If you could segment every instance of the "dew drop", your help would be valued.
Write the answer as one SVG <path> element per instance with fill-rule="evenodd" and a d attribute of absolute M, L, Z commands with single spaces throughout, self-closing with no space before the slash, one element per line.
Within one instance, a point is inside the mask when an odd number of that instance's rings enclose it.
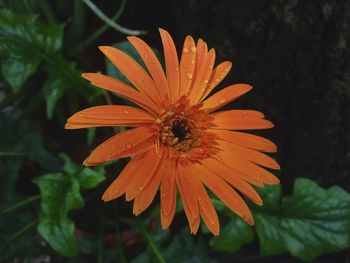
<path fill-rule="evenodd" d="M 226 67 L 225 72 L 228 72 L 229 70 L 229 68 L 227 68 Z"/>
<path fill-rule="evenodd" d="M 213 69 L 213 65 L 211 65 L 210 64 L 209 69 Z"/>
<path fill-rule="evenodd" d="M 176 66 L 175 71 L 179 71 L 179 68 L 177 67 Z"/>
<path fill-rule="evenodd" d="M 193 76 L 192 73 L 188 73 L 190 72 L 186 73 L 186 77 L 189 79 L 192 79 Z"/>
<path fill-rule="evenodd" d="M 190 62 L 192 65 L 195 64 L 195 60 L 191 60 Z"/>
<path fill-rule="evenodd" d="M 187 48 L 184 48 L 183 51 L 183 53 L 187 54 L 189 51 Z"/>
<path fill-rule="evenodd" d="M 195 54 L 196 52 L 196 48 L 197 47 L 193 46 L 191 48 L 190 47 L 191 53 Z"/>
<path fill-rule="evenodd" d="M 221 79 L 217 78 L 216 77 L 215 82 L 219 82 L 220 80 Z"/>
<path fill-rule="evenodd" d="M 141 186 L 138 187 L 139 190 L 143 190 L 143 187 Z"/>
<path fill-rule="evenodd" d="M 126 146 L 126 148 L 130 149 L 132 146 L 132 144 L 131 143 L 127 143 Z"/>
<path fill-rule="evenodd" d="M 221 99 L 220 101 L 219 99 L 219 103 L 225 103 L 227 101 L 225 99 Z"/>
<path fill-rule="evenodd" d="M 127 110 L 123 110 L 123 112 L 127 114 L 128 113 L 130 112 Z"/>
<path fill-rule="evenodd" d="M 146 57 L 144 58 L 148 58 L 148 54 L 143 55 Z"/>

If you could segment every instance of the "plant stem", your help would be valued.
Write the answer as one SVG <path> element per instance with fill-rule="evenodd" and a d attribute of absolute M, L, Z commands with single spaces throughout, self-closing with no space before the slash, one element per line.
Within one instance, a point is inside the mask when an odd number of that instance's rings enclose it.
<path fill-rule="evenodd" d="M 166 262 L 160 251 L 157 247 L 155 243 L 150 235 L 148 231 L 141 220 L 137 220 L 139 227 L 143 236 L 147 243 L 150 247 L 157 259 L 159 263 L 164 263 Z"/>
<path fill-rule="evenodd" d="M 11 236 L 8 240 L 8 242 L 10 242 L 22 235 L 33 227 L 35 227 L 35 226 L 38 222 L 38 220 L 36 220 L 28 224 L 24 227 L 19 230 Z"/>
<path fill-rule="evenodd" d="M 122 26 L 118 24 L 105 15 L 94 3 L 89 0 L 82 0 L 98 17 L 108 25 L 113 28 L 117 31 L 124 34 L 131 35 L 139 35 L 146 34 L 146 31 L 134 30 L 129 29 Z"/>
<path fill-rule="evenodd" d="M 120 228 L 119 219 L 117 219 L 116 224 L 116 237 L 117 249 L 119 257 L 119 261 L 122 263 L 127 263 L 126 257 L 123 251 L 121 236 Z"/>
<path fill-rule="evenodd" d="M 102 26 L 84 41 L 82 45 L 82 49 L 89 46 L 94 42 L 95 42 L 97 38 L 101 36 L 109 27 L 109 25 L 105 24 Z M 126 0 L 122 0 L 121 6 L 119 8 L 117 12 L 111 19 L 113 21 L 117 21 L 123 12 L 126 4 Z"/>
<path fill-rule="evenodd" d="M 18 152 L 0 152 L 0 157 L 3 156 L 26 156 L 27 154 L 28 153 Z"/>
<path fill-rule="evenodd" d="M 103 242 L 104 224 L 105 221 L 104 216 L 102 212 L 100 215 L 100 224 L 98 236 L 98 259 L 98 263 L 103 263 Z"/>
<path fill-rule="evenodd" d="M 15 204 L 0 211 L 0 215 L 1 215 L 12 212 L 16 210 L 26 206 L 40 199 L 40 195 L 35 195 L 37 196 L 34 196 L 27 198 L 24 200 Z"/>

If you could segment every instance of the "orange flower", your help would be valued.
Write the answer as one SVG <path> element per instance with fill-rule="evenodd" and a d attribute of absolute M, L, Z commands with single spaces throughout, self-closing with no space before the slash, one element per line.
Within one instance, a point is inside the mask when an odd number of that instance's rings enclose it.
<path fill-rule="evenodd" d="M 280 169 L 276 161 L 262 152 L 276 152 L 277 147 L 271 141 L 255 135 L 239 132 L 239 130 L 269 129 L 274 125 L 263 117 L 263 113 L 252 110 L 233 110 L 214 112 L 219 108 L 229 103 L 251 90 L 252 86 L 245 84 L 234 84 L 223 89 L 208 97 L 213 90 L 230 71 L 232 63 L 225 61 L 214 68 L 215 52 L 214 48 L 208 51 L 207 44 L 200 38 L 196 44 L 191 36 L 186 36 L 180 61 L 172 38 L 167 31 L 159 29 L 164 49 L 166 73 L 150 47 L 142 40 L 133 36 L 127 38 L 138 52 L 146 65 L 146 70 L 125 53 L 112 47 L 104 46 L 98 47 L 110 60 L 130 81 L 136 89 L 111 77 L 96 73 L 86 73 L 82 76 L 96 86 L 123 96 L 141 107 L 110 105 L 93 107 L 80 111 L 69 118 L 65 127 L 69 129 L 75 129 L 102 126 L 128 126 L 133 128 L 112 137 L 97 147 L 83 163 L 88 167 L 119 158 L 132 157 L 130 162 L 105 192 L 102 199 L 107 202 L 125 194 L 127 201 L 133 200 L 133 214 L 138 215 L 149 206 L 160 187 L 161 221 L 163 229 L 168 228 L 174 217 L 178 189 L 191 231 L 194 235 L 198 230 L 201 218 L 212 233 L 217 236 L 219 232 L 219 222 L 217 214 L 204 185 L 234 212 L 249 224 L 254 224 L 251 212 L 237 190 L 258 205 L 262 205 L 262 199 L 250 184 L 261 187 L 265 184 L 279 184 L 279 179 L 263 168 Z"/>

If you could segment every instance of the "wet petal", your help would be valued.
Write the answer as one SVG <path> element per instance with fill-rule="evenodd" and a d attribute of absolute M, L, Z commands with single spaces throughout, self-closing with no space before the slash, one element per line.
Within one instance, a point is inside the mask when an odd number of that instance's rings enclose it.
<path fill-rule="evenodd" d="M 140 38 L 133 36 L 129 37 L 128 38 L 128 39 L 138 52 L 147 67 L 148 70 L 153 79 L 156 86 L 161 95 L 162 99 L 167 98 L 169 98 L 169 90 L 168 83 L 166 78 L 162 67 L 158 59 L 151 48 L 142 40 Z"/>
<path fill-rule="evenodd" d="M 67 120 L 66 129 L 73 129 L 94 127 L 103 126 L 138 126 L 143 125 L 150 124 L 154 123 L 154 117 L 148 113 L 140 109 L 128 106 L 112 105 L 106 105 L 102 106 L 98 106 L 85 109 L 76 113 Z"/>
<path fill-rule="evenodd" d="M 154 135 L 152 130 L 145 127 L 138 127 L 121 133 L 114 136 L 109 139 L 98 146 L 90 155 L 84 162 L 84 165 L 89 166 L 100 164 L 111 160 L 130 156 L 134 156 L 141 153 L 145 152 L 154 146 Z"/>
<path fill-rule="evenodd" d="M 168 32 L 162 29 L 159 29 L 161 36 L 164 52 L 166 71 L 167 79 L 170 93 L 171 101 L 175 101 L 179 96 L 180 75 L 179 74 L 179 62 L 177 53 L 175 45 L 173 41 L 173 40 Z"/>
<path fill-rule="evenodd" d="M 249 224 L 253 225 L 254 223 L 252 215 L 248 207 L 240 195 L 222 179 L 214 174 L 212 171 L 200 164 L 195 164 L 194 168 L 200 179 L 214 194 L 234 212 L 238 215 Z"/>
<path fill-rule="evenodd" d="M 219 91 L 213 95 L 203 102 L 203 109 L 208 110 L 208 112 L 211 112 L 233 101 L 251 90 L 253 88 L 249 85 L 245 84 L 236 84 L 225 88 Z"/>
<path fill-rule="evenodd" d="M 205 54 L 200 63 L 201 64 L 197 64 L 198 70 L 196 69 L 195 81 L 189 93 L 189 98 L 190 102 L 195 103 L 197 103 L 200 99 L 206 88 L 208 84 L 211 73 L 212 72 L 215 59 L 215 50 L 211 49 L 208 54 Z"/>
<path fill-rule="evenodd" d="M 82 77 L 90 81 L 94 85 L 99 87 L 113 92 L 126 98 L 140 106 L 145 109 L 151 112 L 156 113 L 158 109 L 158 106 L 145 95 L 139 92 L 133 88 L 124 83 L 113 78 L 102 74 L 96 73 L 83 73 Z"/>
<path fill-rule="evenodd" d="M 251 162 L 244 159 L 240 158 L 233 157 L 231 153 L 220 151 L 216 156 L 218 159 L 239 172 L 241 178 L 257 186 L 262 187 L 264 183 L 272 185 L 277 184 L 280 182 L 278 178 L 271 173 L 257 165 Z"/>
<path fill-rule="evenodd" d="M 229 152 L 233 155 L 231 156 L 236 156 L 240 158 L 243 158 L 260 165 L 271 169 L 279 170 L 280 168 L 279 164 L 273 159 L 267 155 L 255 150 L 244 147 L 238 145 L 223 141 L 218 140 L 217 142 L 218 144 L 218 148 L 224 151 Z"/>
<path fill-rule="evenodd" d="M 213 124 L 216 126 L 212 128 L 215 129 L 239 130 L 269 129 L 273 127 L 273 125 L 269 120 L 263 119 L 264 115 L 260 112 L 251 110 L 230 110 L 228 111 L 224 111 L 211 114 L 212 117 L 214 117 Z"/>
<path fill-rule="evenodd" d="M 140 92 L 148 96 L 149 100 L 150 99 L 158 105 L 161 99 L 160 94 L 157 89 L 153 80 L 143 68 L 143 67 L 138 64 L 135 60 L 125 53 L 115 48 L 108 46 L 100 46 L 99 48 L 106 56 L 130 81 Z"/>
<path fill-rule="evenodd" d="M 171 223 L 173 219 L 175 214 L 176 202 L 176 181 L 175 183 L 176 167 L 175 162 L 171 161 L 167 161 L 165 165 L 165 169 L 162 178 L 160 190 L 161 208 L 161 224 L 163 229 L 167 229 Z"/>
<path fill-rule="evenodd" d="M 258 194 L 252 186 L 248 184 L 245 180 L 243 180 L 238 172 L 232 169 L 228 166 L 214 158 L 208 158 L 200 162 L 204 165 L 204 166 L 208 168 L 214 173 L 226 181 L 243 194 L 247 196 L 248 198 L 254 202 L 259 205 L 262 205 L 262 200 Z"/>
<path fill-rule="evenodd" d="M 145 154 L 141 154 L 134 157 L 126 166 L 123 170 L 107 189 L 104 193 L 102 197 L 102 200 L 107 201 L 109 201 L 117 198 L 124 194 L 129 183 L 131 179 L 138 170 L 139 170 L 144 158 Z"/>
<path fill-rule="evenodd" d="M 142 210 L 143 211 L 148 208 L 148 207 L 152 202 L 156 194 L 160 184 L 164 171 L 165 166 L 164 165 L 165 160 L 161 158 L 159 166 L 157 170 L 154 174 L 145 188 L 140 194 L 141 202 L 140 201 L 140 206 Z"/>
<path fill-rule="evenodd" d="M 192 83 L 195 71 L 196 59 L 196 46 L 192 37 L 191 36 L 187 36 L 184 43 L 180 64 L 180 92 L 179 96 L 185 95 L 186 93 L 189 89 Z"/>
<path fill-rule="evenodd" d="M 276 152 L 277 150 L 277 146 L 272 142 L 262 137 L 246 133 L 224 130 L 210 130 L 210 132 L 215 133 L 215 134 L 218 139 L 243 146 L 261 151 L 268 152 Z"/>
<path fill-rule="evenodd" d="M 141 165 L 141 169 L 139 169 L 133 177 L 129 184 L 129 185 L 126 191 L 126 200 L 128 201 L 133 199 L 139 195 L 146 187 L 156 173 L 160 163 L 161 158 L 156 151 L 158 151 L 154 148 L 152 148 L 152 149 L 148 151 L 144 158 L 143 164 Z M 140 204 L 139 203 L 141 209 L 141 202 Z"/>
<path fill-rule="evenodd" d="M 232 63 L 228 61 L 224 61 L 216 67 L 214 69 L 211 74 L 208 85 L 207 86 L 205 91 L 201 97 L 200 101 L 204 100 L 210 93 L 226 76 L 229 72 L 232 67 Z"/>

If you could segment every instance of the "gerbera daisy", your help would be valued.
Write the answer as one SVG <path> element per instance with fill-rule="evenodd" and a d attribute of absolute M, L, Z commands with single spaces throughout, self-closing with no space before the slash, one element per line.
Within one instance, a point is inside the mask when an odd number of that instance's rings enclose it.
<path fill-rule="evenodd" d="M 165 72 L 153 51 L 142 39 L 132 36 L 127 38 L 140 55 L 147 68 L 145 69 L 124 52 L 109 46 L 98 47 L 107 57 L 129 80 L 135 88 L 106 75 L 95 73 L 86 73 L 82 76 L 96 86 L 113 92 L 128 99 L 139 106 L 109 105 L 92 107 L 81 111 L 69 118 L 65 127 L 69 129 L 75 129 L 102 126 L 127 126 L 132 128 L 116 135 L 99 145 L 83 163 L 87 166 L 94 166 L 114 159 L 131 157 L 130 162 L 103 194 L 103 201 L 110 201 L 125 194 L 127 201 L 133 200 L 133 214 L 138 215 L 149 206 L 160 188 L 161 225 L 164 229 L 168 228 L 174 217 L 178 190 L 192 234 L 198 231 L 201 217 L 212 234 L 219 235 L 219 220 L 215 209 L 207 193 L 206 187 L 233 211 L 249 224 L 254 224 L 253 217 L 247 205 L 237 190 L 258 205 L 262 205 L 262 200 L 251 184 L 260 187 L 264 184 L 277 184 L 280 180 L 264 168 L 275 169 L 280 168 L 276 161 L 262 152 L 276 152 L 276 145 L 267 139 L 239 131 L 272 128 L 273 124 L 264 118 L 263 113 L 252 110 L 239 110 L 215 111 L 251 90 L 252 86 L 245 84 L 233 84 L 207 97 L 230 71 L 231 63 L 226 61 L 214 67 L 215 49 L 208 50 L 207 45 L 201 38 L 196 43 L 191 36 L 187 36 L 184 42 L 180 62 L 173 40 L 167 31 L 160 29 L 165 59 Z"/>

